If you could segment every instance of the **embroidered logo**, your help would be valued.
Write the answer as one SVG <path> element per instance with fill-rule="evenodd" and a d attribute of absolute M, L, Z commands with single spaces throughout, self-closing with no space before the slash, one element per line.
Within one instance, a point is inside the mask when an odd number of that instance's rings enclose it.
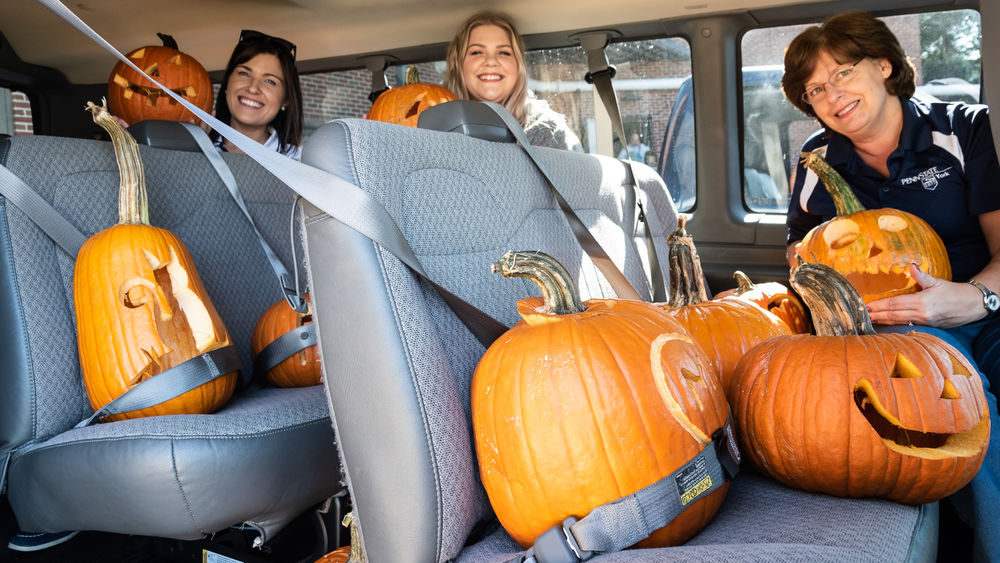
<path fill-rule="evenodd" d="M 930 191 L 935 190 L 939 184 L 938 180 L 950 176 L 951 167 L 940 170 L 936 167 L 932 167 L 921 172 L 913 176 L 899 179 L 902 186 L 908 185 L 919 181 L 923 188 Z"/>

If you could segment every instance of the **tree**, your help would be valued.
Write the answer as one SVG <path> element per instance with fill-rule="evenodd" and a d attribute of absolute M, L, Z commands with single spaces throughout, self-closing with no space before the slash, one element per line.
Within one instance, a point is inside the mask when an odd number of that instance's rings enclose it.
<path fill-rule="evenodd" d="M 922 14 L 920 18 L 921 42 L 921 56 L 924 82 L 946 78 L 960 78 L 968 82 L 976 84 L 980 83 L 981 67 L 981 38 L 978 14 L 970 9 L 953 11 Z"/>

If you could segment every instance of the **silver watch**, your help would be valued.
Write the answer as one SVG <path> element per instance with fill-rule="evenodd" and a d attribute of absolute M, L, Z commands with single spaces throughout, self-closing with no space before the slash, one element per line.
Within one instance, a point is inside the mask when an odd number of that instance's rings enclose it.
<path fill-rule="evenodd" d="M 1000 297 L 981 282 L 971 279 L 967 282 L 978 288 L 983 294 L 983 303 L 984 307 L 987 311 L 987 317 L 995 315 L 1000 308 Z"/>

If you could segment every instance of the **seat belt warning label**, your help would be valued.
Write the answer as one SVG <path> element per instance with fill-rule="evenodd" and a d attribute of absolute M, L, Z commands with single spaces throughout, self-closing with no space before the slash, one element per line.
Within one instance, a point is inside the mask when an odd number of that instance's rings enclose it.
<path fill-rule="evenodd" d="M 712 480 L 707 469 L 704 457 L 699 455 L 691 462 L 687 465 L 681 468 L 675 475 L 675 479 L 682 506 L 685 506 L 695 500 L 703 493 L 709 490 L 712 485 Z"/>

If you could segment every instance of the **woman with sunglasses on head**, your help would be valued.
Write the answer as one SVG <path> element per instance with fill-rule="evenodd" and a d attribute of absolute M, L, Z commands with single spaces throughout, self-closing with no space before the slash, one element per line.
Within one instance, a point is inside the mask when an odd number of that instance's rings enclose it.
<path fill-rule="evenodd" d="M 496 13 L 482 12 L 467 19 L 459 28 L 449 46 L 446 57 L 447 67 L 443 84 L 461 99 L 494 102 L 505 107 L 523 127 L 527 138 L 532 145 L 582 152 L 582 147 L 578 137 L 569 127 L 564 116 L 552 110 L 546 101 L 537 98 L 527 87 L 528 79 L 525 65 L 523 40 L 509 19 Z"/>
<path fill-rule="evenodd" d="M 915 71 L 896 37 L 884 23 L 864 12 L 835 15 L 818 26 L 806 29 L 791 42 L 785 54 L 782 86 L 788 101 L 825 127 L 805 142 L 802 153 L 825 147 L 825 159 L 845 179 L 865 209 L 896 208 L 921 217 L 942 237 L 950 259 L 954 281 L 935 278 L 910 264 L 910 274 L 921 288 L 915 293 L 872 301 L 867 308 L 879 332 L 928 332 L 945 340 L 977 364 L 984 380 L 993 428 L 986 460 L 972 483 L 953 497 L 960 514 L 974 527 L 976 557 L 1000 561 L 1000 425 L 993 390 L 1000 389 L 1000 318 L 993 293 L 1000 290 L 1000 171 L 986 106 L 939 102 L 927 103 L 911 98 L 915 92 Z M 810 229 L 835 216 L 834 202 L 820 181 L 800 163 L 796 172 L 787 218 L 790 265 L 795 265 L 795 248 Z"/>
<path fill-rule="evenodd" d="M 299 80 L 295 64 L 295 45 L 286 40 L 245 29 L 228 62 L 216 101 L 215 116 L 220 120 L 267 147 L 297 160 L 300 156 L 303 125 L 302 100 Z M 243 152 L 214 130 L 210 135 L 219 151 Z"/>

